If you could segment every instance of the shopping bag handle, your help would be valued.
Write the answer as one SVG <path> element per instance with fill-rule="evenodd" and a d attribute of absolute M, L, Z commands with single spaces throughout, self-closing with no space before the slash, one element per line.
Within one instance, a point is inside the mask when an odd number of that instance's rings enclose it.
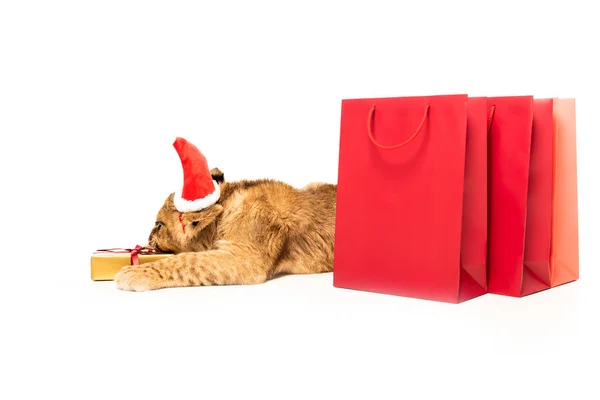
<path fill-rule="evenodd" d="M 496 105 L 492 105 L 490 108 L 490 112 L 488 116 L 488 123 L 487 130 L 488 136 L 489 136 L 491 132 L 491 128 L 493 123 L 493 121 L 495 114 Z"/>
<path fill-rule="evenodd" d="M 367 123 L 367 127 L 368 135 L 372 143 L 376 146 L 381 149 L 395 149 L 406 145 L 412 141 L 418 135 L 422 128 L 426 120 L 430 106 L 428 103 L 425 107 L 425 111 L 423 115 L 422 119 L 418 127 L 412 136 L 405 141 L 397 145 L 391 146 L 384 146 L 377 142 L 373 136 L 372 129 L 372 120 L 375 109 L 375 105 L 372 106 L 368 114 Z"/>

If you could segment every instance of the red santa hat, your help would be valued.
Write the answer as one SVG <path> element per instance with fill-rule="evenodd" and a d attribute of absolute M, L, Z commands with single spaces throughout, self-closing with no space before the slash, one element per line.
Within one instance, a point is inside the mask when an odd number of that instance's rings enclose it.
<path fill-rule="evenodd" d="M 188 212 L 199 211 L 208 207 L 214 204 L 219 200 L 220 194 L 220 189 L 218 183 L 212 179 L 206 158 L 199 150 L 196 146 L 184 139 L 177 137 L 173 145 L 179 156 L 182 164 L 184 179 L 182 190 L 176 192 L 174 196 L 174 204 L 177 210 L 181 212 Z"/>

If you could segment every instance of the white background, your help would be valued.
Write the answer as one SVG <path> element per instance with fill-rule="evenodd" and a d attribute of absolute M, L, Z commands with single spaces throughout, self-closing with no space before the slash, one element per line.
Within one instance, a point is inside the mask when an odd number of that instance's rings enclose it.
<path fill-rule="evenodd" d="M 597 44 L 600 35 L 593 1 L 447 1 L 443 2 L 263 1 L 4 1 L 0 2 L 0 143 L 2 222 L 0 366 L 1 370 L 0 398 L 76 398 L 80 399 L 203 398 L 439 398 L 454 394 L 463 399 L 600 398 L 597 383 L 598 341 L 598 257 L 599 90 Z M 171 143 L 178 134 L 194 142 L 229 179 L 273 177 L 299 186 L 314 180 L 336 182 L 341 98 L 438 94 L 576 96 L 578 119 L 581 281 L 521 299 L 488 295 L 457 306 L 332 288 L 332 275 L 286 277 L 255 287 L 190 288 L 140 293 L 118 292 L 111 282 L 91 282 L 88 259 L 95 248 L 129 246 L 145 240 L 163 199 L 181 184 L 181 166 Z"/>

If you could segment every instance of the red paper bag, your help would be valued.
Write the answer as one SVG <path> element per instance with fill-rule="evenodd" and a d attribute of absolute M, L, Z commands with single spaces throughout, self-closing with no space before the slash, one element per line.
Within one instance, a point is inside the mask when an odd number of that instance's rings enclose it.
<path fill-rule="evenodd" d="M 528 218 L 528 198 L 534 107 L 533 96 L 516 96 L 488 98 L 488 109 L 494 110 L 489 139 L 489 293 L 516 296 L 523 296 L 548 288 L 543 263 L 533 262 L 525 265 L 526 225 L 530 224 L 530 229 L 540 225 L 539 216 L 544 210 L 535 213 Z M 536 139 L 543 139 L 539 142 L 534 141 L 533 193 L 537 191 L 529 201 L 536 203 L 539 199 L 534 196 L 544 192 L 544 188 L 535 186 L 544 182 L 544 171 L 540 171 L 538 164 L 542 164 L 547 161 L 544 155 L 544 145 L 538 146 L 547 135 L 543 125 L 536 123 Z M 543 237 L 539 241 L 533 234 L 528 243 L 531 247 L 529 255 L 538 251 L 541 243 L 543 248 Z M 547 107 L 540 103 L 536 108 L 536 115 L 543 119 Z"/>
<path fill-rule="evenodd" d="M 487 247 L 488 209 L 487 192 L 488 188 L 487 153 L 488 116 L 487 107 L 487 97 L 468 98 L 468 109 L 465 163 L 462 221 L 461 248 L 461 266 L 464 271 L 477 282 L 479 286 L 487 290 Z"/>
<path fill-rule="evenodd" d="M 579 246 L 578 223 L 578 192 L 577 169 L 576 134 L 576 104 L 575 99 L 554 99 L 553 104 L 554 118 L 553 187 L 552 218 L 552 236 L 550 254 L 551 287 L 553 287 L 574 281 L 579 279 Z"/>
<path fill-rule="evenodd" d="M 575 135 L 575 108 L 573 99 L 533 99 L 529 96 L 523 97 L 489 98 L 489 107 L 495 110 L 490 136 L 490 236 L 489 291 L 493 293 L 521 297 L 578 279 L 578 228 Z"/>
<path fill-rule="evenodd" d="M 533 99 L 533 121 L 531 137 L 529 173 L 527 200 L 525 234 L 524 261 L 524 268 L 528 269 L 528 273 L 532 274 L 544 284 L 544 288 L 550 287 L 550 253 L 552 222 L 553 164 L 553 146 L 554 136 L 553 99 Z"/>
<path fill-rule="evenodd" d="M 484 294 L 486 284 L 485 251 L 486 221 L 486 99 L 470 99 L 465 95 L 343 100 L 342 105 L 334 258 L 334 286 L 344 288 L 455 303 Z"/>
<path fill-rule="evenodd" d="M 528 196 L 524 264 L 532 272 L 548 287 L 555 287 L 578 279 L 579 272 L 578 257 L 578 230 L 575 119 L 575 99 L 534 99 L 534 106 Z"/>

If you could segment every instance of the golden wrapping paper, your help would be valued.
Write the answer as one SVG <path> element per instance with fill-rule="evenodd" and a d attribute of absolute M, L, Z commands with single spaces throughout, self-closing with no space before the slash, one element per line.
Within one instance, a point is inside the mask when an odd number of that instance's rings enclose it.
<path fill-rule="evenodd" d="M 133 249 L 110 249 L 109 251 L 103 250 L 99 250 L 93 253 L 91 257 L 91 279 L 94 281 L 108 281 L 113 280 L 114 276 L 122 267 L 134 264 L 134 257 L 132 257 L 132 252 L 137 252 L 137 260 L 139 264 L 147 263 L 174 255 L 170 253 L 150 253 L 138 252 Z"/>

